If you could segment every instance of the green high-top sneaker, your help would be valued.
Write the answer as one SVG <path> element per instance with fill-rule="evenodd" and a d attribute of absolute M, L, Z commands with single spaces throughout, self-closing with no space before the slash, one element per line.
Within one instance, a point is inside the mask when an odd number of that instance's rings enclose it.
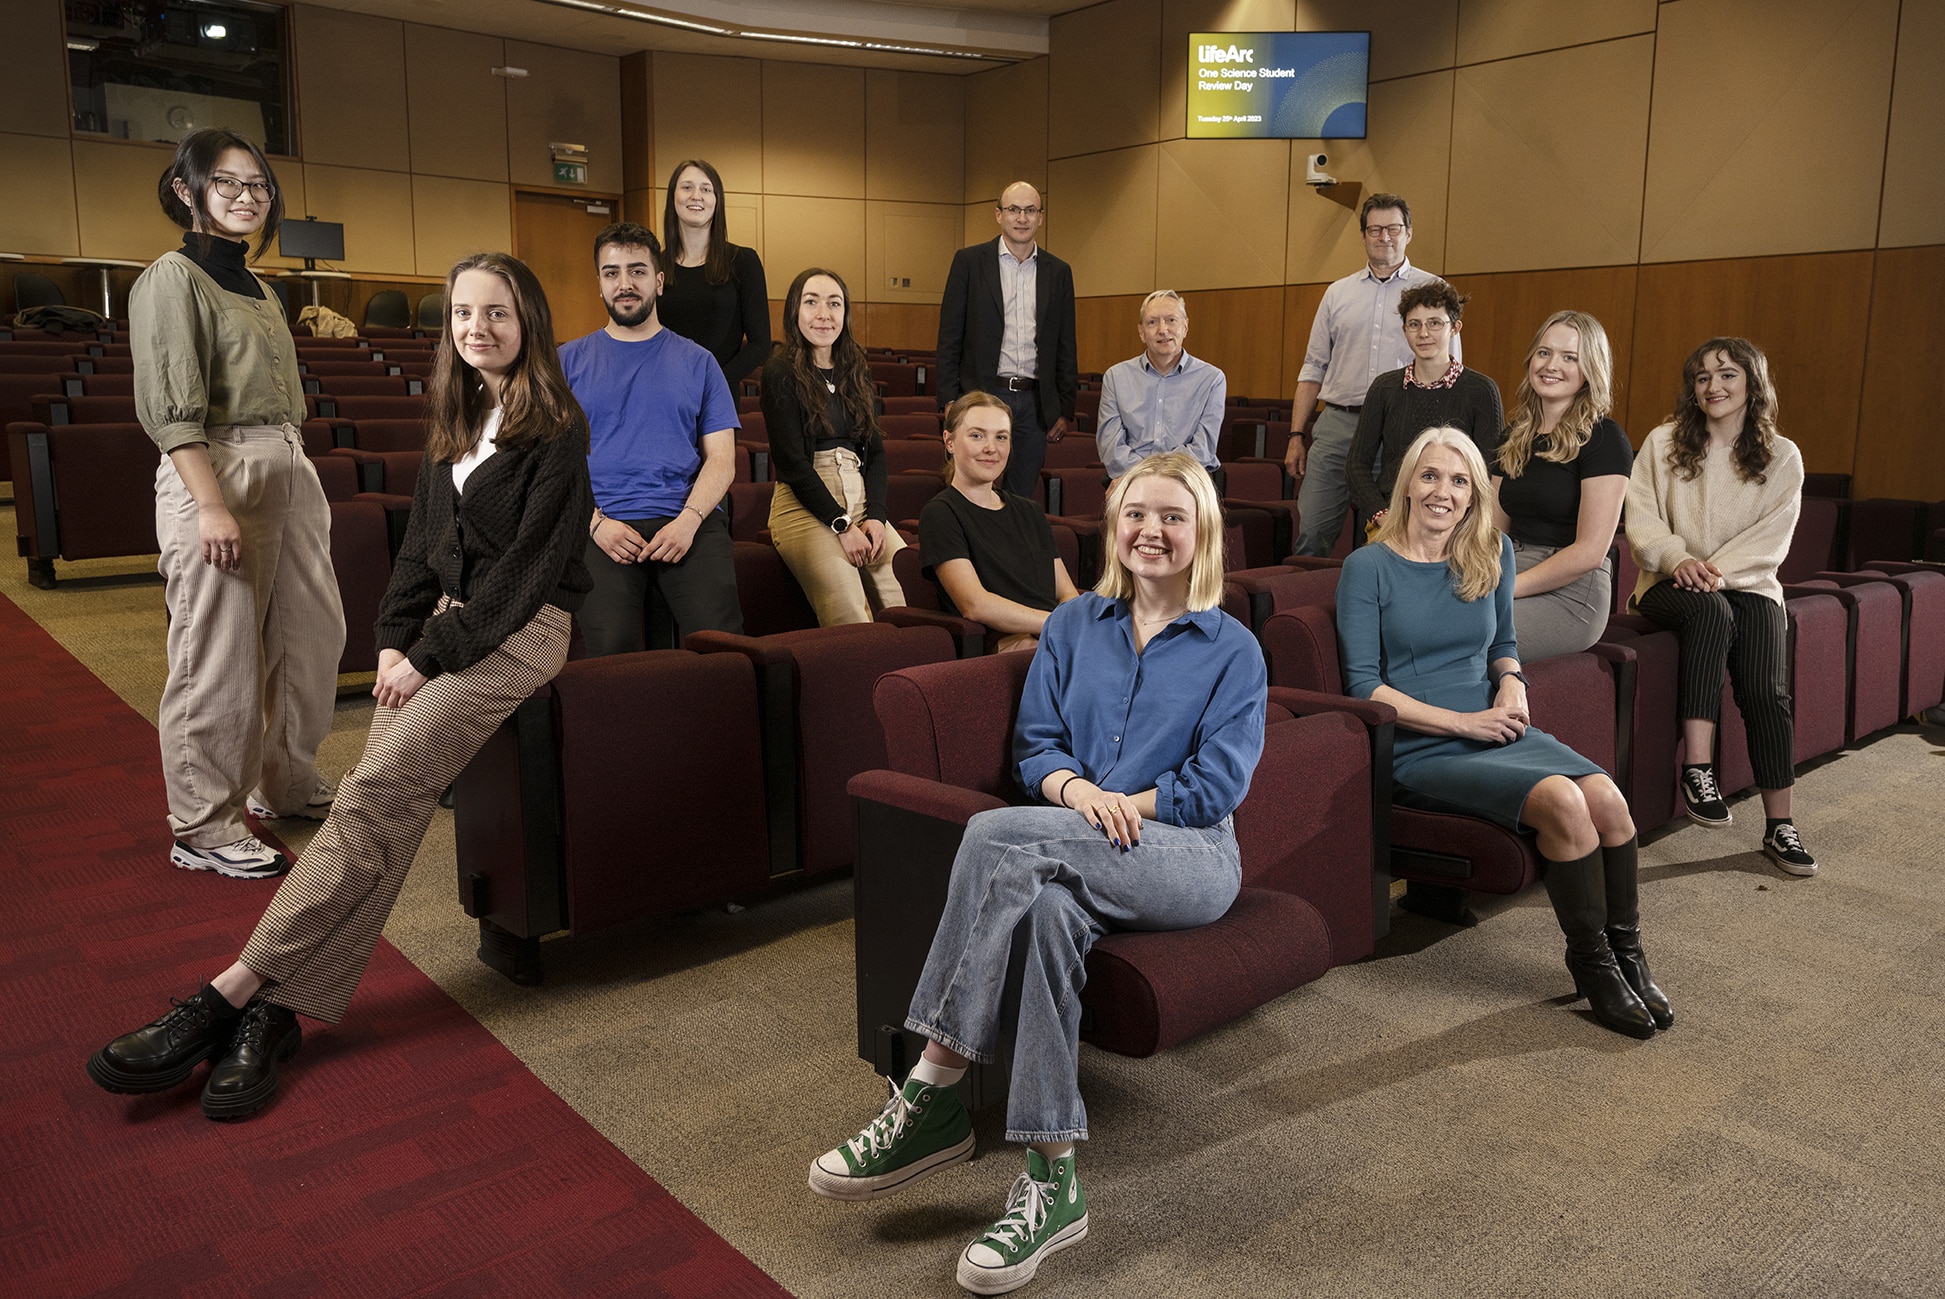
<path fill-rule="evenodd" d="M 978 1294 L 1003 1294 L 1031 1282 L 1042 1260 L 1086 1238 L 1089 1225 L 1085 1198 L 1078 1181 L 1072 1153 L 1050 1163 L 1040 1152 L 1028 1149 L 1028 1171 L 1017 1179 L 1010 1193 L 1005 1215 L 962 1253 L 956 1277 L 963 1288 Z"/>
<path fill-rule="evenodd" d="M 867 1200 L 886 1196 L 943 1168 L 970 1158 L 975 1142 L 969 1117 L 954 1087 L 925 1084 L 909 1078 L 902 1088 L 895 1088 L 881 1115 L 848 1141 L 818 1157 L 811 1166 L 808 1186 L 819 1195 L 840 1200 Z"/>

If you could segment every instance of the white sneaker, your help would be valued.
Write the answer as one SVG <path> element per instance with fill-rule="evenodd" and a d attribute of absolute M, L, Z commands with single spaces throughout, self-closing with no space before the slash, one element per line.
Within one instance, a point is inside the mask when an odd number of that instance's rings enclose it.
<path fill-rule="evenodd" d="M 321 821 L 327 817 L 336 793 L 320 778 L 312 794 L 304 806 L 288 814 L 280 814 L 271 809 L 258 792 L 253 791 L 246 801 L 248 813 L 259 820 L 298 819 Z"/>
<path fill-rule="evenodd" d="M 177 841 L 172 848 L 170 856 L 173 865 L 190 870 L 210 870 L 227 877 L 242 879 L 266 879 L 282 874 L 290 868 L 290 860 L 254 836 L 247 836 L 232 843 L 212 848 L 201 848 Z"/>

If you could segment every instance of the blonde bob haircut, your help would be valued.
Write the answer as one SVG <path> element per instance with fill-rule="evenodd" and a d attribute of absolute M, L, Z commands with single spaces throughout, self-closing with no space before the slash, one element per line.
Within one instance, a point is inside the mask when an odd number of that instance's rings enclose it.
<path fill-rule="evenodd" d="M 1180 450 L 1149 456 L 1115 482 L 1109 492 L 1102 518 L 1110 534 L 1105 540 L 1102 573 L 1094 592 L 1108 599 L 1133 599 L 1136 581 L 1120 561 L 1115 536 L 1124 502 L 1132 486 L 1143 478 L 1159 476 L 1177 482 L 1188 490 L 1196 508 L 1195 551 L 1191 565 L 1188 610 L 1200 612 L 1220 605 L 1223 587 L 1224 527 L 1220 503 L 1210 474 L 1194 457 Z"/>
<path fill-rule="evenodd" d="M 943 418 L 943 433 L 955 433 L 966 416 L 973 410 L 983 408 L 997 409 L 1007 416 L 1010 437 L 1011 408 L 997 396 L 973 389 L 964 393 L 947 408 Z M 956 466 L 953 456 L 949 452 L 944 458 L 943 479 L 948 486 L 955 480 Z"/>
<path fill-rule="evenodd" d="M 1456 527 L 1448 545 L 1448 562 L 1456 594 L 1467 603 L 1494 593 L 1501 581 L 1502 541 L 1496 526 L 1496 493 L 1480 450 L 1467 433 L 1450 425 L 1425 429 L 1408 448 L 1390 498 L 1389 511 L 1371 543 L 1400 542 L 1407 534 L 1411 511 L 1410 490 L 1422 455 L 1433 446 L 1448 447 L 1460 454 L 1472 483 L 1472 499 L 1468 509 Z"/>

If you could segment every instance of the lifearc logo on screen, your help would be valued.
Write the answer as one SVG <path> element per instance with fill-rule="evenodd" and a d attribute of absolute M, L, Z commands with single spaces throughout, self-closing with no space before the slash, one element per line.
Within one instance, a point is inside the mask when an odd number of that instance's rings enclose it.
<path fill-rule="evenodd" d="M 1357 139 L 1366 137 L 1370 34 L 1366 32 L 1190 33 L 1186 133 L 1189 138 Z"/>

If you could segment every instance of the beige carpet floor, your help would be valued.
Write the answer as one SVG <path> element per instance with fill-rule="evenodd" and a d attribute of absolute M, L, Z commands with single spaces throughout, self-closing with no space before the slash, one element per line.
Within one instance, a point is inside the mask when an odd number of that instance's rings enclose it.
<path fill-rule="evenodd" d="M 1572 1003 L 1557 930 L 1540 894 L 1483 903 L 1479 927 L 1457 931 L 1401 914 L 1376 958 L 1336 971 L 1241 1021 L 1149 1061 L 1083 1052 L 1082 1081 L 1095 1133 L 1079 1164 L 1094 1216 L 1091 1238 L 1048 1264 L 1031 1292 L 1097 1296 L 1945 1296 L 1945 910 L 1936 845 L 1945 775 L 1945 730 L 1906 726 L 1804 774 L 1798 820 L 1826 870 L 1812 881 L 1785 878 L 1759 857 L 1760 806 L 1745 799 L 1730 830 L 1677 829 L 1644 849 L 1644 926 L 1656 970 L 1681 1016 L 1677 1028 L 1643 1044 L 1602 1030 Z M 883 1087 L 854 1056 L 849 883 L 827 884 L 734 914 L 720 910 L 547 945 L 548 983 L 517 989 L 474 960 L 475 928 L 456 904 L 451 817 L 439 816 L 386 934 L 586 1118 L 736 1246 L 801 1296 L 953 1296 L 956 1251 L 997 1214 L 1020 1157 L 999 1142 L 1001 1114 L 980 1114 L 981 1157 L 888 1201 L 855 1207 L 818 1201 L 803 1186 L 807 1162 L 876 1112 Z M 79 578 L 50 593 L 26 588 L 21 564 L 0 565 L 0 589 L 151 719 L 162 679 L 160 590 L 137 560 L 61 565 Z M 323 762 L 333 776 L 356 760 L 370 701 L 344 695 Z"/>

